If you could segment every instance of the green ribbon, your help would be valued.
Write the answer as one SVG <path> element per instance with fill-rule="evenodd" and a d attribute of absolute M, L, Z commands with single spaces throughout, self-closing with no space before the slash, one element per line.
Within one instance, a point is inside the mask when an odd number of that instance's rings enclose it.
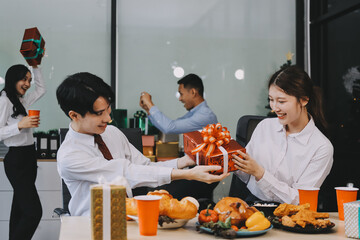
<path fill-rule="evenodd" d="M 37 58 L 39 54 L 43 54 L 44 53 L 44 49 L 41 49 L 41 42 L 42 36 L 39 36 L 41 37 L 37 40 L 38 39 L 27 39 L 22 41 L 25 42 L 34 42 L 35 44 L 36 45 L 37 45 L 36 55 L 32 57 L 23 57 L 26 59 L 35 59 Z"/>

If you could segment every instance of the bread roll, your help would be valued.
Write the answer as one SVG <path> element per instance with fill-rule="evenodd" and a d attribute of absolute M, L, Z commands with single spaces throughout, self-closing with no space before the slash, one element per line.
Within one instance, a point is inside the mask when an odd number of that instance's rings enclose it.
<path fill-rule="evenodd" d="M 161 196 L 159 210 L 159 215 L 163 215 L 175 219 L 190 219 L 195 217 L 198 211 L 199 205 L 198 201 L 191 197 L 185 197 L 180 201 L 173 198 L 171 194 L 164 190 L 157 190 L 149 193 L 146 195 L 154 195 Z M 126 215 L 137 215 L 137 211 L 136 200 L 133 198 L 126 198 Z"/>
<path fill-rule="evenodd" d="M 184 198 L 180 201 L 176 199 L 171 199 L 170 202 L 169 207 L 167 210 L 167 216 L 174 219 L 191 219 L 195 217 L 198 211 L 198 208 L 193 202 L 186 198 Z"/>
<path fill-rule="evenodd" d="M 159 215 L 163 215 L 167 216 L 167 211 L 169 208 L 170 200 L 174 198 L 172 196 L 168 191 L 164 190 L 156 190 L 153 192 L 148 192 L 147 196 L 148 195 L 152 195 L 161 196 L 159 210 Z"/>
<path fill-rule="evenodd" d="M 126 198 L 126 214 L 129 215 L 137 215 L 137 209 L 136 200 L 133 198 Z"/>

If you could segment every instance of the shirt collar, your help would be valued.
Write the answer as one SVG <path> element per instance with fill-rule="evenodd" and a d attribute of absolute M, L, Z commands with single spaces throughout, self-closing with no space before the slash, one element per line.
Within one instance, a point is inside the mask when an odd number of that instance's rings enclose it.
<path fill-rule="evenodd" d="M 94 146 L 95 148 L 95 143 L 94 136 L 87 134 L 85 134 L 77 132 L 72 128 L 71 123 L 69 125 L 69 132 L 67 133 L 71 134 L 72 137 L 81 142 L 87 145 Z"/>
<path fill-rule="evenodd" d="M 285 131 L 285 127 L 281 124 L 280 123 L 278 119 L 277 118 L 275 129 L 277 132 Z"/>
<path fill-rule="evenodd" d="M 310 119 L 310 120 L 302 131 L 298 133 L 288 135 L 292 137 L 293 137 L 298 140 L 301 144 L 306 145 L 308 142 L 315 128 L 316 128 L 313 118 L 309 115 Z"/>
<path fill-rule="evenodd" d="M 207 105 L 207 104 L 205 100 L 199 104 L 195 107 L 190 110 L 190 112 L 193 112 L 200 108 L 208 106 Z"/>
<path fill-rule="evenodd" d="M 313 132 L 315 127 L 316 127 L 312 117 L 309 114 L 310 119 L 306 126 L 305 127 L 301 132 L 297 133 L 290 134 L 287 136 L 294 138 L 298 140 L 301 144 L 306 145 L 309 139 Z M 277 121 L 277 125 L 275 126 L 275 130 L 278 132 L 286 132 L 285 126 L 284 126 Z"/>
<path fill-rule="evenodd" d="M 313 119 L 311 115 L 309 113 L 309 116 L 310 120 L 302 131 L 298 133 L 289 134 L 288 136 L 297 139 L 301 144 L 306 145 L 309 140 L 309 139 L 313 132 L 316 127 Z M 278 132 L 282 132 L 283 130 L 284 134 L 286 131 L 285 126 L 284 126 L 277 121 L 277 125 L 275 126 L 275 130 Z"/>

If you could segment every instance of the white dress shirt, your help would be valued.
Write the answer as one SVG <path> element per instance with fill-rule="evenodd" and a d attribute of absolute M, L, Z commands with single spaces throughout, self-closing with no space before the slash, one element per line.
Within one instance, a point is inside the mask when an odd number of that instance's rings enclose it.
<path fill-rule="evenodd" d="M 6 92 L 2 92 L 0 99 L 0 141 L 4 140 L 3 141 L 5 145 L 9 147 L 14 146 L 26 146 L 30 145 L 34 143 L 33 132 L 33 128 L 25 128 L 19 131 L 18 124 L 24 116 L 19 114 L 15 119 L 10 116 L 14 113 L 13 109 L 13 105 L 9 99 L 6 95 Z M 43 79 L 41 70 L 38 68 L 33 68 L 35 87 L 34 91 L 29 90 L 29 92 L 19 99 L 23 105 L 26 111 L 28 110 L 30 105 L 31 105 L 44 95 L 46 91 L 45 86 Z"/>
<path fill-rule="evenodd" d="M 249 175 L 237 170 L 236 174 L 245 182 L 248 182 L 248 189 L 257 197 L 266 201 L 274 201 L 295 204 L 299 204 L 298 192 L 297 188 L 304 187 L 320 187 L 331 169 L 333 162 L 333 147 L 331 143 L 321 132 L 315 125 L 312 117 L 302 132 L 286 135 L 286 131 L 283 125 L 280 124 L 277 118 L 269 118 L 260 122 L 254 131 L 250 141 L 246 147 L 247 153 L 261 165 L 265 170 L 263 177 L 257 182 L 254 176 L 249 177 Z"/>
<path fill-rule="evenodd" d="M 177 159 L 163 162 L 153 163 L 138 151 L 134 146 L 130 144 L 125 135 L 117 128 L 113 126 L 107 126 L 105 132 L 101 134 L 102 138 L 112 155 L 113 159 L 108 161 L 103 156 L 94 140 L 94 136 L 86 134 L 79 133 L 73 130 L 70 123 L 68 132 L 58 151 L 57 161 L 58 171 L 68 187 L 72 197 L 69 204 L 69 209 L 72 216 L 90 215 L 90 185 L 97 184 L 102 176 L 108 183 L 114 180 L 119 176 L 125 177 L 132 189 L 133 188 L 143 186 L 156 187 L 160 185 L 171 183 L 171 173 L 173 168 L 177 168 Z"/>

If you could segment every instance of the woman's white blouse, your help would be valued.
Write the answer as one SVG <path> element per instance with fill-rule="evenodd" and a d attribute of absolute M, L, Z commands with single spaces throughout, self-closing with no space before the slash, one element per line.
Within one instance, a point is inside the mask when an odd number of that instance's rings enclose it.
<path fill-rule="evenodd" d="M 13 109 L 13 105 L 4 91 L 2 94 L 0 97 L 0 141 L 3 141 L 5 145 L 9 147 L 14 146 L 25 146 L 30 145 L 34 143 L 33 132 L 33 128 L 27 128 L 20 130 L 18 128 L 18 124 L 20 120 L 25 116 L 19 115 L 15 118 L 10 117 L 14 113 Z M 46 91 L 44 82 L 40 68 L 34 68 L 33 71 L 34 75 L 33 77 L 35 84 L 35 89 L 30 88 L 24 96 L 20 98 L 20 101 L 23 105 L 26 111 L 28 110 L 31 105 L 44 95 Z"/>
<path fill-rule="evenodd" d="M 320 187 L 331 169 L 333 162 L 333 147 L 331 143 L 321 132 L 315 125 L 312 118 L 303 130 L 298 133 L 286 135 L 286 131 L 283 125 L 280 124 L 277 118 L 269 118 L 260 122 L 253 133 L 250 141 L 246 147 L 247 153 L 261 165 L 265 170 L 263 177 L 257 182 L 254 177 L 239 171 L 236 172 L 240 179 L 248 183 L 248 188 L 254 195 L 263 200 L 270 201 L 284 202 L 294 204 L 298 204 L 299 200 L 298 195 L 298 188 L 303 187 Z"/>

